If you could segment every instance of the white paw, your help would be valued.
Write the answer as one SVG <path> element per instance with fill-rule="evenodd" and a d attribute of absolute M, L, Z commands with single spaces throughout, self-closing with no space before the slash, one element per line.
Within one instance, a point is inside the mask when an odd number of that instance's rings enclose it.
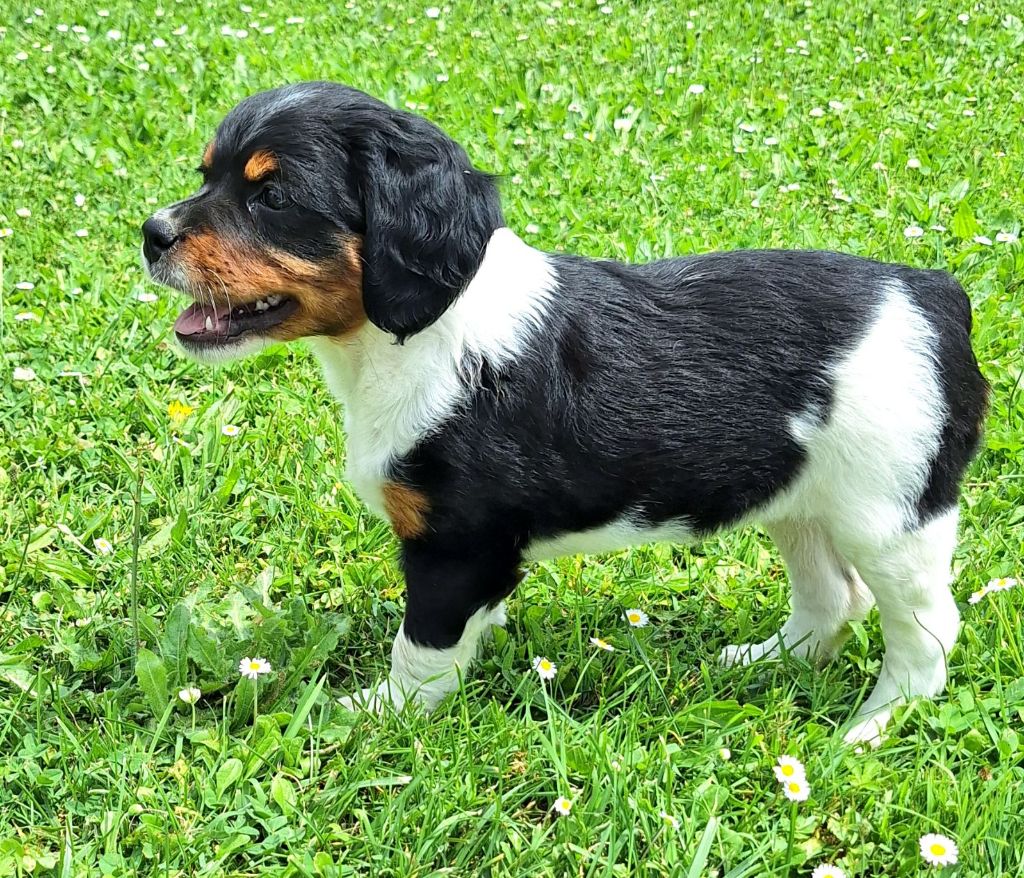
<path fill-rule="evenodd" d="M 719 663 L 725 667 L 748 665 L 763 657 L 764 651 L 762 644 L 754 644 L 746 643 L 726 646 L 719 654 Z"/>
<path fill-rule="evenodd" d="M 364 711 L 373 714 L 379 714 L 389 707 L 395 710 L 400 710 L 404 703 L 404 699 L 394 697 L 390 682 L 386 680 L 372 688 L 365 688 L 358 692 L 338 699 L 338 703 L 347 710 L 355 712 Z"/>
<path fill-rule="evenodd" d="M 844 735 L 844 741 L 848 744 L 856 746 L 859 753 L 864 746 L 874 749 L 880 746 L 885 738 L 884 732 L 891 716 L 891 710 L 885 709 L 866 715 L 858 715 Z"/>

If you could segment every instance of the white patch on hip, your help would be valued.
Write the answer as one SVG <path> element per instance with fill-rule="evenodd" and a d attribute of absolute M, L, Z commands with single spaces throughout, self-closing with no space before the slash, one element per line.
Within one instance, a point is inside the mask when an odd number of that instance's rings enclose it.
<path fill-rule="evenodd" d="M 516 358 L 536 328 L 541 326 L 557 279 L 547 255 L 527 245 L 506 227 L 494 231 L 478 271 L 461 295 L 435 323 L 398 346 L 391 335 L 368 323 L 348 341 L 320 338 L 310 340 L 332 392 L 344 404 L 347 439 L 347 476 L 361 497 L 377 514 L 383 514 L 382 479 L 392 461 L 404 455 L 453 416 L 473 391 L 483 361 L 499 366 Z"/>
<path fill-rule="evenodd" d="M 896 279 L 884 282 L 882 302 L 873 323 L 851 352 L 829 370 L 833 399 L 826 419 L 816 407 L 791 419 L 791 433 L 806 450 L 808 459 L 794 485 L 750 518 L 761 521 L 814 520 L 825 523 L 842 553 L 849 555 L 853 545 L 876 545 L 904 531 L 907 526 L 916 523 L 916 504 L 924 489 L 940 442 L 947 409 L 936 369 L 936 332 L 909 299 L 905 285 Z"/>

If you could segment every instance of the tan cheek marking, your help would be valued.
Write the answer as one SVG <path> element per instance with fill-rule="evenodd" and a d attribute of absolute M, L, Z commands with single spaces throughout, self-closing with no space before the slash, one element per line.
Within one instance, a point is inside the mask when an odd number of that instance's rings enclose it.
<path fill-rule="evenodd" d="M 202 167 L 207 169 L 211 168 L 215 149 L 215 141 L 211 140 L 206 147 L 202 159 Z"/>
<path fill-rule="evenodd" d="M 243 172 L 245 179 L 251 182 L 257 182 L 277 170 L 279 166 L 276 157 L 270 152 L 263 150 L 256 150 L 249 158 L 244 168 Z"/>
<path fill-rule="evenodd" d="M 188 236 L 181 244 L 181 259 L 195 282 L 210 289 L 219 301 L 227 296 L 241 304 L 275 293 L 291 294 L 301 305 L 297 313 L 269 333 L 283 342 L 317 334 L 344 339 L 367 322 L 362 300 L 362 277 L 359 238 L 340 239 L 338 255 L 324 263 L 311 262 L 280 251 L 254 249 L 212 232 L 200 232 Z"/>
<path fill-rule="evenodd" d="M 431 506 L 426 496 L 414 488 L 396 483 L 386 483 L 382 490 L 385 510 L 397 535 L 403 539 L 411 539 L 423 536 L 427 531 L 426 516 Z"/>

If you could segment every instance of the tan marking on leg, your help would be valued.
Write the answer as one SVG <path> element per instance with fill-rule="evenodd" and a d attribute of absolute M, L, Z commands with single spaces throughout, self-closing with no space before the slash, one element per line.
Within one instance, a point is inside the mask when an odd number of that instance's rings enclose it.
<path fill-rule="evenodd" d="M 386 512 L 397 535 L 403 539 L 412 539 L 422 536 L 427 530 L 426 517 L 430 507 L 428 498 L 421 492 L 411 487 L 396 483 L 386 483 L 382 490 Z"/>

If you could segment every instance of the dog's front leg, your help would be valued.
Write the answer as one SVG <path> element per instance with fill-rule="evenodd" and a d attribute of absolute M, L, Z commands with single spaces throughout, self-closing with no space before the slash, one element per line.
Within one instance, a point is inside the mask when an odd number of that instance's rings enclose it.
<path fill-rule="evenodd" d="M 402 564 L 406 579 L 407 611 L 392 647 L 390 675 L 376 687 L 342 699 L 341 703 L 350 709 L 364 708 L 378 713 L 386 704 L 399 711 L 408 701 L 416 701 L 430 711 L 449 693 L 457 688 L 460 677 L 475 658 L 480 643 L 493 626 L 505 623 L 504 599 L 519 581 L 517 552 L 496 550 L 487 542 L 466 537 L 456 546 L 418 540 L 403 543 Z"/>

